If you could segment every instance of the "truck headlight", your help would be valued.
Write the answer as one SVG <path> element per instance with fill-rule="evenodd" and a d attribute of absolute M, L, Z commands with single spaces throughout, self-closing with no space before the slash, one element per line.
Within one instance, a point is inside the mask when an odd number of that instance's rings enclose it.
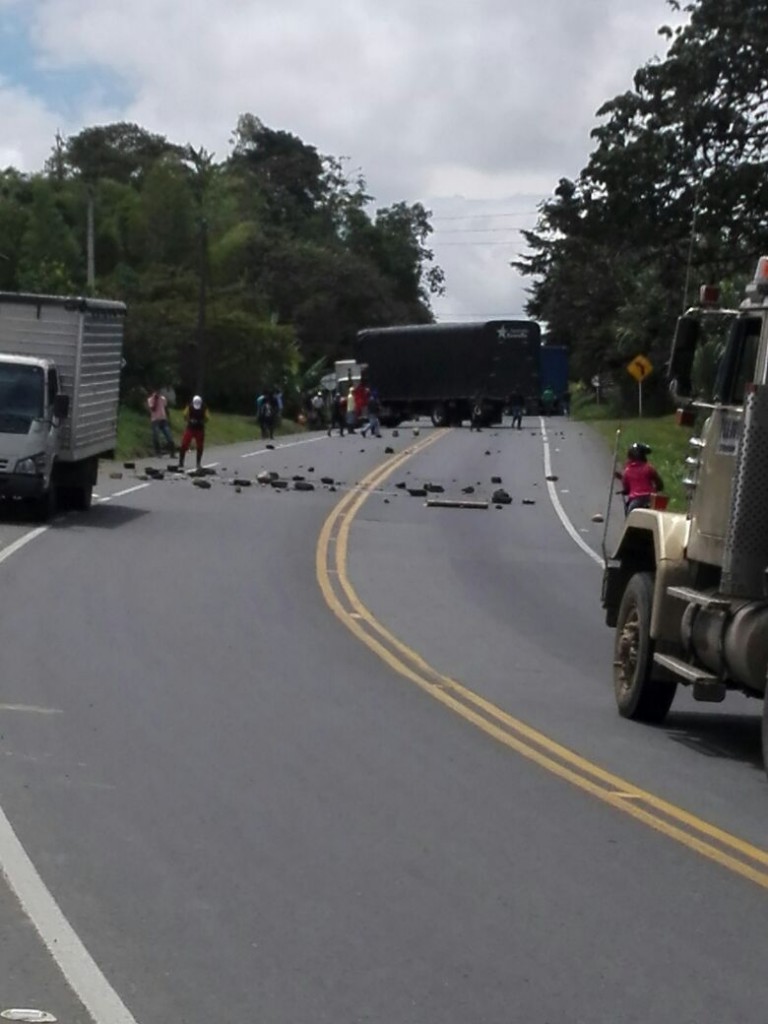
<path fill-rule="evenodd" d="M 14 472 L 21 475 L 36 475 L 44 473 L 46 457 L 44 452 L 19 460 L 15 466 Z"/>

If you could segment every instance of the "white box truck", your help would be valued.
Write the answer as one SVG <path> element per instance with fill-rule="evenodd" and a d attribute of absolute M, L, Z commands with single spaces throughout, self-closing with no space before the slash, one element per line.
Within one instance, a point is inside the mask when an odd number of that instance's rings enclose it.
<path fill-rule="evenodd" d="M 126 308 L 124 303 L 98 299 L 0 292 L 0 497 L 31 501 L 41 519 L 48 519 L 59 503 L 83 510 L 89 509 L 100 457 L 113 457 L 116 443 L 119 390 Z"/>

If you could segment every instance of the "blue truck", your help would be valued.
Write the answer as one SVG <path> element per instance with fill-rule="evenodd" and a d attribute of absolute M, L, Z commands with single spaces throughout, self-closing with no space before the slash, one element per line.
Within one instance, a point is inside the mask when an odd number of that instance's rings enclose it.
<path fill-rule="evenodd" d="M 555 402 L 552 411 L 557 414 L 567 412 L 565 396 L 569 393 L 568 350 L 565 346 L 542 345 L 540 349 L 539 370 L 540 393 L 537 401 L 526 407 L 529 414 L 543 411 L 541 400 L 541 396 L 547 389 L 551 390 L 555 397 Z"/>

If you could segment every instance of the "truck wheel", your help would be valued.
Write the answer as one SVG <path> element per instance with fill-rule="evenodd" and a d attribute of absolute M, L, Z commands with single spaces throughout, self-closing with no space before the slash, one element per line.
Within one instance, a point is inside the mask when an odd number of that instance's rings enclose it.
<path fill-rule="evenodd" d="M 91 485 L 84 485 L 70 489 L 70 503 L 72 508 L 79 511 L 88 511 L 91 507 L 93 489 Z"/>
<path fill-rule="evenodd" d="M 432 422 L 435 427 L 444 427 L 448 426 L 448 413 L 445 405 L 441 403 L 438 403 L 433 406 L 431 413 L 431 418 Z"/>
<path fill-rule="evenodd" d="M 762 716 L 762 753 L 764 768 L 768 774 L 768 690 L 765 691 Z"/>
<path fill-rule="evenodd" d="M 658 724 L 664 720 L 673 701 L 677 686 L 676 681 L 654 679 L 653 644 L 650 634 L 654 581 L 654 574 L 642 571 L 632 576 L 624 592 L 618 613 L 614 649 L 614 688 L 619 714 L 623 717 L 642 722 Z"/>
<path fill-rule="evenodd" d="M 41 496 L 34 501 L 34 514 L 35 518 L 44 523 L 49 521 L 55 514 L 57 510 L 57 494 L 55 486 L 51 485 Z"/>

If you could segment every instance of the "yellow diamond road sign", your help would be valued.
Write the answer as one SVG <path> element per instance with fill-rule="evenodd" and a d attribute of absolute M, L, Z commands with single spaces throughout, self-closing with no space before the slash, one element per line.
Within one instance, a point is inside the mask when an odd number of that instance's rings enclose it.
<path fill-rule="evenodd" d="M 627 370 L 634 379 L 639 383 L 649 376 L 653 369 L 651 362 L 647 357 L 641 354 L 635 357 L 627 366 Z"/>

